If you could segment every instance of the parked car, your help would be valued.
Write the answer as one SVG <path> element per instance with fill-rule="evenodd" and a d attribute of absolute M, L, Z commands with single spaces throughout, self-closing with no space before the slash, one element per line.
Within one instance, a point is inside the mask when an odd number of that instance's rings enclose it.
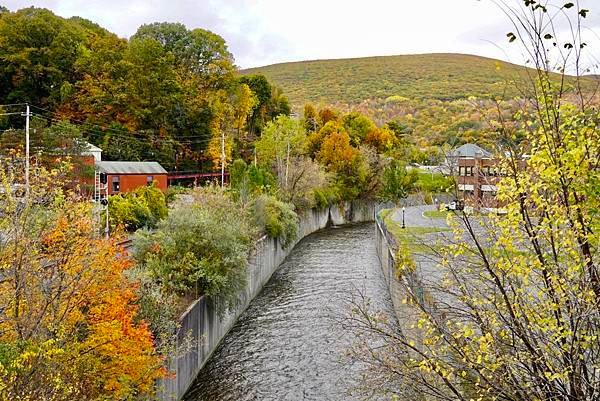
<path fill-rule="evenodd" d="M 446 210 L 450 211 L 451 210 L 461 211 L 464 209 L 465 205 L 464 206 L 464 201 L 460 200 L 455 200 L 450 203 L 451 204 L 446 205 Z"/>

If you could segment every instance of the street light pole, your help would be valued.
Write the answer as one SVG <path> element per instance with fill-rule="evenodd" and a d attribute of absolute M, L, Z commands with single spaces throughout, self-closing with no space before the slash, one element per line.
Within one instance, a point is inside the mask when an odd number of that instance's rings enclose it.
<path fill-rule="evenodd" d="M 405 223 L 405 207 L 402 207 L 402 229 L 405 229 L 406 228 Z"/>

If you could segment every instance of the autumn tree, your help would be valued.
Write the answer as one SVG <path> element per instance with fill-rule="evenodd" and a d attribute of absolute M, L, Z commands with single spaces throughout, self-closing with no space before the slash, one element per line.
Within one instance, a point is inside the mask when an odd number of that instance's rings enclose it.
<path fill-rule="evenodd" d="M 368 132 L 364 140 L 364 143 L 371 146 L 375 148 L 382 153 L 390 150 L 397 144 L 397 140 L 395 135 L 393 131 L 385 127 L 381 128 L 377 128 Z"/>
<path fill-rule="evenodd" d="M 531 88 L 521 88 L 535 96 L 527 99 L 531 106 L 517 113 L 518 126 L 504 126 L 505 134 L 511 137 L 516 131 L 526 138 L 527 148 L 521 143 L 510 148 L 511 155 L 504 158 L 503 165 L 507 173 L 498 186 L 498 199 L 507 215 L 473 218 L 462 212 L 450 220 L 454 233 L 453 240 L 427 247 L 427 257 L 435 261 L 433 281 L 424 275 L 424 270 L 406 270 L 407 260 L 397 259 L 398 272 L 406 286 L 404 302 L 409 306 L 400 318 L 403 324 L 402 332 L 385 324 L 377 316 L 366 314 L 360 320 L 367 331 L 381 334 L 378 350 L 373 349 L 372 365 L 380 369 L 379 384 L 385 382 L 389 391 L 403 397 L 444 400 L 597 400 L 599 395 L 600 334 L 600 293 L 598 239 L 599 222 L 600 136 L 598 110 L 588 101 L 591 96 L 576 86 L 574 92 L 552 73 L 555 59 L 562 75 L 571 67 L 576 74 L 586 48 L 578 30 L 565 40 L 556 37 L 562 23 L 581 27 L 590 11 L 573 2 L 545 2 L 525 1 L 514 9 L 502 1 L 503 9 L 514 23 L 514 31 L 508 34 L 509 41 L 520 43 L 532 58 L 536 67 Z M 525 151 L 529 154 L 525 161 L 517 157 Z"/>
<path fill-rule="evenodd" d="M 366 179 L 367 169 L 359 151 L 351 145 L 349 136 L 344 130 L 332 132 L 324 140 L 316 159 L 325 166 L 328 171 L 335 174 L 335 179 L 341 195 L 344 200 L 351 200 L 357 198 L 360 194 Z"/>
<path fill-rule="evenodd" d="M 259 140 L 255 142 L 256 149 L 258 158 L 261 164 L 272 167 L 276 174 L 280 188 L 287 192 L 290 182 L 290 159 L 303 154 L 305 150 L 306 138 L 306 134 L 300 122 L 289 117 L 285 116 L 279 116 L 273 121 L 267 124 Z"/>
<path fill-rule="evenodd" d="M 33 167 L 29 197 L 23 199 L 18 179 L 23 173 L 15 159 L 4 159 L 0 169 L 2 185 L 0 227 L 3 239 L 0 248 L 0 381 L 0 400 L 84 400 L 113 399 L 132 400 L 153 394 L 155 380 L 164 375 L 161 358 L 156 354 L 151 333 L 146 323 L 139 320 L 135 287 L 124 276 L 132 264 L 114 239 L 109 240 L 99 237 L 89 204 L 60 189 L 60 178 L 63 174 L 62 167 L 51 171 Z"/>

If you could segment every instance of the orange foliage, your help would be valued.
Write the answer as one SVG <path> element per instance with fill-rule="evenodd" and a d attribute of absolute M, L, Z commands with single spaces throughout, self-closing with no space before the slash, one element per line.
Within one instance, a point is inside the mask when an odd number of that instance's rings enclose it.
<path fill-rule="evenodd" d="M 319 122 L 321 126 L 323 126 L 329 122 L 331 121 L 335 121 L 339 118 L 338 117 L 337 113 L 333 110 L 329 108 L 326 107 L 319 110 Z"/>
<path fill-rule="evenodd" d="M 396 138 L 395 134 L 391 130 L 384 128 L 379 129 L 379 128 L 369 132 L 365 139 L 365 143 L 376 148 L 380 152 L 382 152 L 391 149 L 394 145 Z"/>
<path fill-rule="evenodd" d="M 328 135 L 324 140 L 317 156 L 319 161 L 333 171 L 339 172 L 344 170 L 348 166 L 354 163 L 360 154 L 357 149 L 351 146 L 349 135 L 344 131 L 335 131 Z"/>
<path fill-rule="evenodd" d="M 38 205 L 27 205 L 25 211 L 7 210 L 1 220 L 10 219 L 15 235 L 9 236 L 9 246 L 0 249 L 0 265 L 4 266 L 0 286 L 0 310 L 5 310 L 0 321 L 0 342 L 11 350 L 10 358 L 0 358 L 0 399 L 38 400 L 101 399 L 132 399 L 136 395 L 153 393 L 155 380 L 165 375 L 161 358 L 155 351 L 152 335 L 146 323 L 137 320 L 136 286 L 127 280 L 125 273 L 133 264 L 113 239 L 98 238 L 89 205 L 59 194 L 42 213 Z"/>

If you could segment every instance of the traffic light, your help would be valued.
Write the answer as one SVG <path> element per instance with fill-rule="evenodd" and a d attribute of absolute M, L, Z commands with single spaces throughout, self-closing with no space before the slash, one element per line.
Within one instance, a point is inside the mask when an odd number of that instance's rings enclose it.
<path fill-rule="evenodd" d="M 100 174 L 100 183 L 103 184 L 107 184 L 108 180 L 108 178 L 107 174 L 108 173 L 102 172 Z"/>

